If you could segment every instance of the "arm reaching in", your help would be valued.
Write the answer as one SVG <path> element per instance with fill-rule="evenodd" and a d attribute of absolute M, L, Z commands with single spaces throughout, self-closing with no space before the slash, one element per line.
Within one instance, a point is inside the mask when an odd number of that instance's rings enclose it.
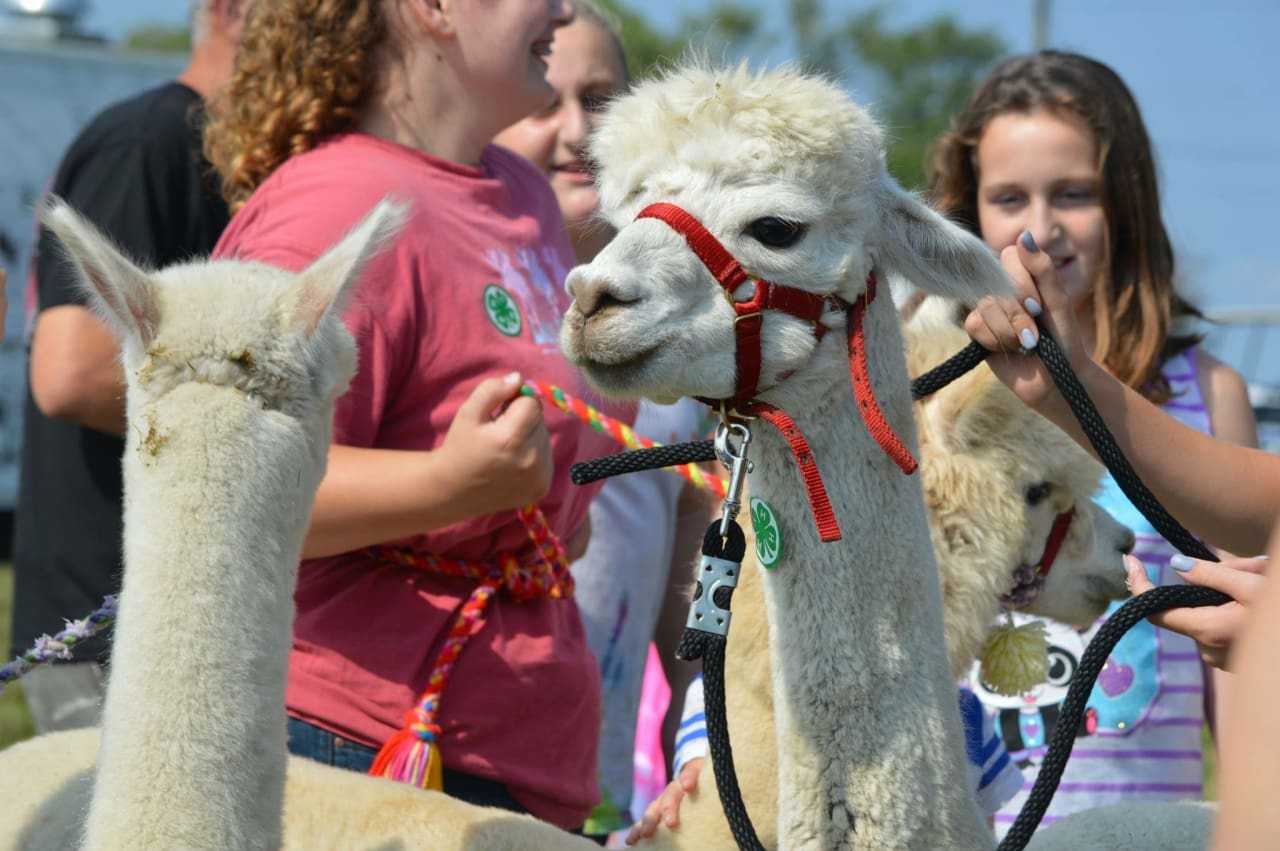
<path fill-rule="evenodd" d="M 1257 576 L 1247 576 L 1254 586 L 1255 596 L 1250 600 L 1248 621 L 1234 645 L 1230 659 L 1236 682 L 1228 712 L 1223 720 L 1218 791 L 1220 806 L 1213 846 L 1217 851 L 1273 848 L 1280 833 L 1280 810 L 1274 806 L 1275 792 L 1280 786 L 1280 733 L 1277 729 L 1276 705 L 1280 702 L 1280 668 L 1275 664 L 1276 650 L 1280 645 L 1280 583 Z M 1280 554 L 1280 535 L 1273 538 L 1270 554 Z"/>
<path fill-rule="evenodd" d="M 696 791 L 699 776 L 705 761 L 704 757 L 692 758 L 682 766 L 675 779 L 671 781 L 661 795 L 649 804 L 641 820 L 632 826 L 625 839 L 627 845 L 635 845 L 642 840 L 652 838 L 657 830 L 659 823 L 665 824 L 669 829 L 678 827 L 680 804 L 685 796 Z"/>
<path fill-rule="evenodd" d="M 1233 598 L 1232 602 L 1220 606 L 1172 609 L 1149 617 L 1152 623 L 1195 639 L 1205 662 L 1221 670 L 1228 670 L 1228 663 L 1233 644 L 1242 631 L 1254 604 L 1262 596 L 1268 559 L 1228 559 L 1218 563 L 1199 561 L 1178 555 L 1173 558 L 1171 565 L 1189 583 L 1219 590 Z M 1125 556 L 1128 569 L 1128 584 L 1132 593 L 1138 595 L 1153 588 L 1144 568 L 1133 556 Z"/>

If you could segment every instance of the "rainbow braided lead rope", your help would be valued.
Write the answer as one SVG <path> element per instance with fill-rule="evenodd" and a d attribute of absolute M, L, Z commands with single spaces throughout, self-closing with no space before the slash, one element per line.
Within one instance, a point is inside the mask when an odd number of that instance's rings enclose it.
<path fill-rule="evenodd" d="M 628 449 L 644 449 L 663 445 L 655 441 L 637 434 L 631 427 L 603 413 L 579 399 L 566 393 L 559 387 L 527 378 L 520 390 L 520 394 L 548 402 L 563 412 L 575 417 L 595 430 L 610 437 Z M 726 497 L 728 484 L 725 479 L 709 475 L 695 464 L 686 464 L 664 469 L 682 476 L 697 486 L 711 491 L 721 498 Z"/>

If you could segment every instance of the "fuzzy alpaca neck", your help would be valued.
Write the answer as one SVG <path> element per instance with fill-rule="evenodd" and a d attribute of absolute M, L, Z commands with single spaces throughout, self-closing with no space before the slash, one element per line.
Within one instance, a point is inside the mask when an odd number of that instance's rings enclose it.
<path fill-rule="evenodd" d="M 800 477 L 783 438 L 769 426 L 757 425 L 751 493 L 769 501 L 782 519 L 786 555 L 763 582 L 770 625 L 779 758 L 779 847 L 837 849 L 970 849 L 991 847 L 990 838 L 968 787 L 956 701 L 946 653 L 937 573 L 918 476 L 904 476 L 869 435 L 855 406 L 846 371 L 833 370 L 827 391 L 779 402 L 803 430 L 818 462 L 844 537 L 827 545 L 819 542 Z M 887 418 L 913 452 L 917 452 L 900 332 L 888 298 L 876 301 L 865 320 L 872 383 Z M 813 376 L 800 387 L 816 388 Z"/>
<path fill-rule="evenodd" d="M 297 560 L 328 443 L 328 415 L 309 423 L 266 410 L 236 390 L 191 382 L 177 387 L 144 407 L 131 385 L 129 438 L 124 460 L 126 568 L 103 723 L 102 740 L 86 832 L 86 848 L 268 849 L 281 847 L 286 756 L 284 694 Z"/>

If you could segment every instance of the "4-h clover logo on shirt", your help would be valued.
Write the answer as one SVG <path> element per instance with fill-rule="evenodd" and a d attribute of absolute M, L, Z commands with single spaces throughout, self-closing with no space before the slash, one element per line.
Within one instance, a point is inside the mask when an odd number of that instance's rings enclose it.
<path fill-rule="evenodd" d="M 497 284 L 489 284 L 483 292 L 483 304 L 490 321 L 504 335 L 513 337 L 520 334 L 522 327 L 522 322 L 518 306 L 515 300 L 507 291 Z"/>
<path fill-rule="evenodd" d="M 780 559 L 783 551 L 782 533 L 778 519 L 770 505 L 763 500 L 753 497 L 749 501 L 749 507 L 752 524 L 756 539 L 756 551 L 759 562 L 767 569 L 773 568 Z"/>

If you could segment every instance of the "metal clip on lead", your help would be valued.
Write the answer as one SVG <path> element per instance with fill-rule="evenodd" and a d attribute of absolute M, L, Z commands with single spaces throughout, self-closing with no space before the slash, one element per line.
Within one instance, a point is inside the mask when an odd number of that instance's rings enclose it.
<path fill-rule="evenodd" d="M 741 507 L 741 494 L 746 477 L 752 470 L 753 466 L 747 457 L 749 445 L 752 437 L 750 429 L 741 422 L 722 423 L 717 428 L 714 444 L 717 457 L 730 470 L 730 478 L 726 496 L 723 502 L 720 532 L 722 538 L 727 537 L 730 524 L 734 522 Z M 738 441 L 735 447 L 734 438 Z"/>

